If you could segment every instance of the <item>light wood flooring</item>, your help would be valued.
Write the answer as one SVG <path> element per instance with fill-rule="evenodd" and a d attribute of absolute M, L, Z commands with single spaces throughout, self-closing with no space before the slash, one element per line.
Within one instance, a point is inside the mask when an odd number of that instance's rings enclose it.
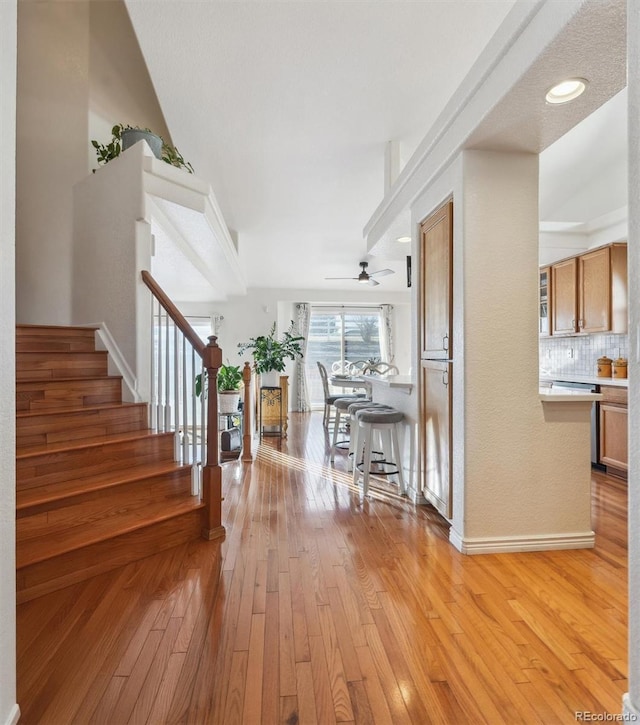
<path fill-rule="evenodd" d="M 18 606 L 18 686 L 23 725 L 106 725 L 183 723 L 193 725 L 332 723 L 454 724 L 576 723 L 576 712 L 620 714 L 622 694 L 627 690 L 626 484 L 597 473 L 593 478 L 593 510 L 598 544 L 591 550 L 463 557 L 448 543 L 446 523 L 429 507 L 415 507 L 383 485 L 364 501 L 351 487 L 342 456 L 331 469 L 320 414 L 293 414 L 288 441 L 264 440 L 252 466 L 230 463 L 224 465 L 224 543 L 193 542 Z"/>

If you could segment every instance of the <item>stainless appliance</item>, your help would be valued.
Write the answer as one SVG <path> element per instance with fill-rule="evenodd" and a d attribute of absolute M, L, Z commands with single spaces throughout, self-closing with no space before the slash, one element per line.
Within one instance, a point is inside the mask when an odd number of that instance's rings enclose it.
<path fill-rule="evenodd" d="M 591 465 L 598 468 L 604 468 L 599 461 L 599 413 L 597 400 L 593 402 L 591 413 Z M 599 389 L 598 384 L 562 381 L 553 381 L 552 388 L 582 389 L 586 392 L 598 393 Z"/>

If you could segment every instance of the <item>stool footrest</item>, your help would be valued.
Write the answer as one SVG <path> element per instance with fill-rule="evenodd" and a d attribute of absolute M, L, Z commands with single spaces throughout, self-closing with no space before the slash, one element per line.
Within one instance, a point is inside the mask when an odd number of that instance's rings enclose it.
<path fill-rule="evenodd" d="M 387 461 L 383 459 L 372 461 L 372 469 L 368 472 L 372 475 L 379 476 L 388 476 L 397 474 L 399 471 L 396 463 L 392 461 Z M 382 471 L 377 469 L 378 466 L 391 466 L 393 469 L 386 471 Z M 364 466 L 364 462 L 362 461 L 356 465 L 358 471 L 363 472 Z"/>

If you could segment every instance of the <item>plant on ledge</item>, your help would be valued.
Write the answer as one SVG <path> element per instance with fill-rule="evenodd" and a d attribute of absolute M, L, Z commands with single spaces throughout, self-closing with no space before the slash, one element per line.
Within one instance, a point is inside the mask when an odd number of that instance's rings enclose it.
<path fill-rule="evenodd" d="M 286 359 L 295 360 L 303 356 L 301 345 L 305 338 L 293 334 L 294 324 L 291 320 L 291 325 L 279 340 L 276 337 L 276 323 L 274 322 L 268 334 L 252 338 L 246 343 L 239 343 L 239 356 L 247 350 L 252 350 L 254 372 L 258 374 L 267 373 L 272 371 L 284 372 Z"/>
<path fill-rule="evenodd" d="M 164 139 L 147 128 L 135 127 L 128 125 L 118 124 L 113 126 L 112 131 L 112 140 L 107 144 L 101 144 L 95 140 L 91 141 L 92 146 L 96 149 L 96 153 L 99 164 L 103 165 L 116 158 L 120 155 L 123 150 L 123 133 L 130 131 L 138 131 L 147 133 L 157 137 L 161 143 L 161 160 L 171 165 L 185 170 L 189 173 L 195 173 L 191 164 L 185 160 L 176 147 L 172 146 L 164 141 Z"/>

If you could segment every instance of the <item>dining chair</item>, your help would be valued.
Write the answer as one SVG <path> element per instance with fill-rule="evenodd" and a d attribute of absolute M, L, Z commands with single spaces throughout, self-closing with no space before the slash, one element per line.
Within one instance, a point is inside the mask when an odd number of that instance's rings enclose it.
<path fill-rule="evenodd" d="M 324 397 L 324 402 L 323 425 L 328 428 L 328 424 L 331 417 L 331 408 L 337 399 L 342 398 L 349 398 L 355 400 L 365 397 L 361 394 L 348 394 L 342 393 L 334 394 L 330 393 L 328 375 L 326 367 L 318 360 L 317 363 L 323 387 Z"/>

